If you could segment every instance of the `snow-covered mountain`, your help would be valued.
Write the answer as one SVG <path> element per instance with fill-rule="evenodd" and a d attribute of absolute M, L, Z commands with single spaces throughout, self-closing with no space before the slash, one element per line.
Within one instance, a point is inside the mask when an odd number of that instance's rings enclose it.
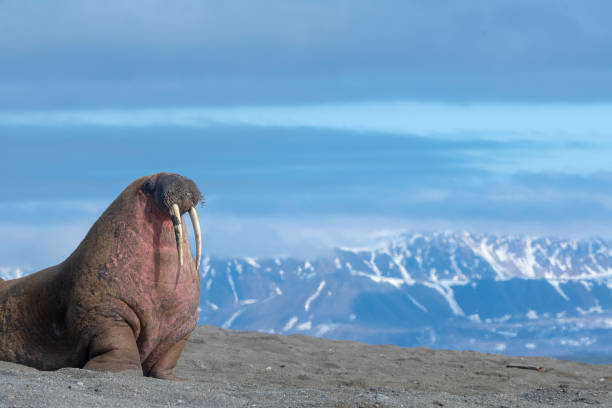
<path fill-rule="evenodd" d="M 228 328 L 286 334 L 299 333 L 331 338 L 400 345 L 473 350 L 513 354 L 560 356 L 597 362 L 612 362 L 612 242 L 600 240 L 571 240 L 514 236 L 493 236 L 463 233 L 433 233 L 429 234 L 407 234 L 390 239 L 375 248 L 338 248 L 316 259 L 275 258 L 269 259 L 243 258 L 219 259 L 205 257 L 201 267 L 202 284 L 199 322 Z M 24 269 L 0 267 L 0 278 L 11 279 L 24 275 Z"/>
<path fill-rule="evenodd" d="M 597 359 L 612 357 L 612 243 L 601 240 L 570 240 L 513 236 L 500 237 L 463 233 L 405 234 L 375 248 L 337 248 L 331 255 L 309 260 L 288 258 L 266 259 L 239 258 L 231 259 L 205 259 L 201 269 L 202 283 L 200 322 L 229 328 L 255 330 L 284 334 L 301 333 L 332 338 L 401 345 L 467 349 L 515 354 L 539 354 Z"/>

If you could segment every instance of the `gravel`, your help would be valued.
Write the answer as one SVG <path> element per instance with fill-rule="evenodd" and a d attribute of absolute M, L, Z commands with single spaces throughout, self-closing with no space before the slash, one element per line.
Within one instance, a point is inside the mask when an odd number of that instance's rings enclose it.
<path fill-rule="evenodd" d="M 612 407 L 612 365 L 593 365 L 536 357 L 514 357 L 482 353 L 389 346 L 374 346 L 356 342 L 334 341 L 300 335 L 284 336 L 226 330 L 209 326 L 199 326 L 193 334 L 175 371 L 184 381 L 174 382 L 123 374 L 104 373 L 72 368 L 67 368 L 52 372 L 44 372 L 16 364 L 0 361 L 0 407 L 127 407 L 140 406 L 163 407 L 458 407 Z"/>

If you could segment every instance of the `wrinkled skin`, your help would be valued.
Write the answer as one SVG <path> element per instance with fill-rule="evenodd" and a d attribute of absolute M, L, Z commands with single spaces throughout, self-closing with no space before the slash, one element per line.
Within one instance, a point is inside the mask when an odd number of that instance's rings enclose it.
<path fill-rule="evenodd" d="M 23 278 L 0 282 L 0 360 L 11 361 L 44 370 L 53 370 L 65 367 L 82 367 L 86 369 L 110 371 L 130 371 L 158 378 L 175 379 L 172 372 L 191 332 L 196 327 L 199 298 L 199 274 L 190 251 L 183 214 L 200 201 L 201 195 L 193 182 L 179 175 L 161 173 L 137 179 L 124 190 L 95 223 L 77 249 L 62 263 Z M 176 237 L 167 206 L 170 200 L 179 205 L 183 230 L 184 263 L 179 267 Z"/>

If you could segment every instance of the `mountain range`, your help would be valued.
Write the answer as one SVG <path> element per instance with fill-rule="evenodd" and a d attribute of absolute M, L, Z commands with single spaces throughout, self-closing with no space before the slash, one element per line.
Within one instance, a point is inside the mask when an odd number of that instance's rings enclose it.
<path fill-rule="evenodd" d="M 605 363 L 612 361 L 612 243 L 599 239 L 577 240 L 546 237 L 506 236 L 445 232 L 396 236 L 373 248 L 337 248 L 315 259 L 275 258 L 205 258 L 201 267 L 202 287 L 199 322 L 235 329 L 285 334 L 297 333 L 378 344 L 471 350 L 519 355 L 542 355 Z"/>
<path fill-rule="evenodd" d="M 243 257 L 223 258 L 205 257 L 201 266 L 201 298 L 199 310 L 199 323 L 234 329 L 283 334 L 301 334 L 379 344 L 465 350 L 516 355 L 541 355 L 598 363 L 612 363 L 612 242 L 599 239 L 579 240 L 547 237 L 507 236 L 447 232 L 443 233 L 410 233 L 391 237 L 370 248 L 335 248 L 313 259 L 300 259 L 292 257 L 260 258 Z M 9 279 L 21 276 L 25 271 L 13 268 L 0 268 L 0 278 Z"/>

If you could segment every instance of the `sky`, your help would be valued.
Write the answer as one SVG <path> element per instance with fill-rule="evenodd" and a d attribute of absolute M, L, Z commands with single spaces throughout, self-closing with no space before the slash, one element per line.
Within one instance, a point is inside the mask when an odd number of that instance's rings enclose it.
<path fill-rule="evenodd" d="M 62 0 L 47 2 L 0 0 L 0 169 L 3 175 L 0 191 L 0 269 L 32 271 L 60 262 L 75 248 L 97 217 L 134 178 L 161 171 L 177 172 L 195 180 L 206 198 L 201 210 L 205 252 L 211 256 L 316 256 L 335 246 L 362 246 L 404 231 L 469 231 L 481 233 L 612 237 L 612 35 L 608 20 L 612 7 L 609 1 L 516 0 L 410 1 L 324 0 L 200 1 L 114 1 Z"/>

